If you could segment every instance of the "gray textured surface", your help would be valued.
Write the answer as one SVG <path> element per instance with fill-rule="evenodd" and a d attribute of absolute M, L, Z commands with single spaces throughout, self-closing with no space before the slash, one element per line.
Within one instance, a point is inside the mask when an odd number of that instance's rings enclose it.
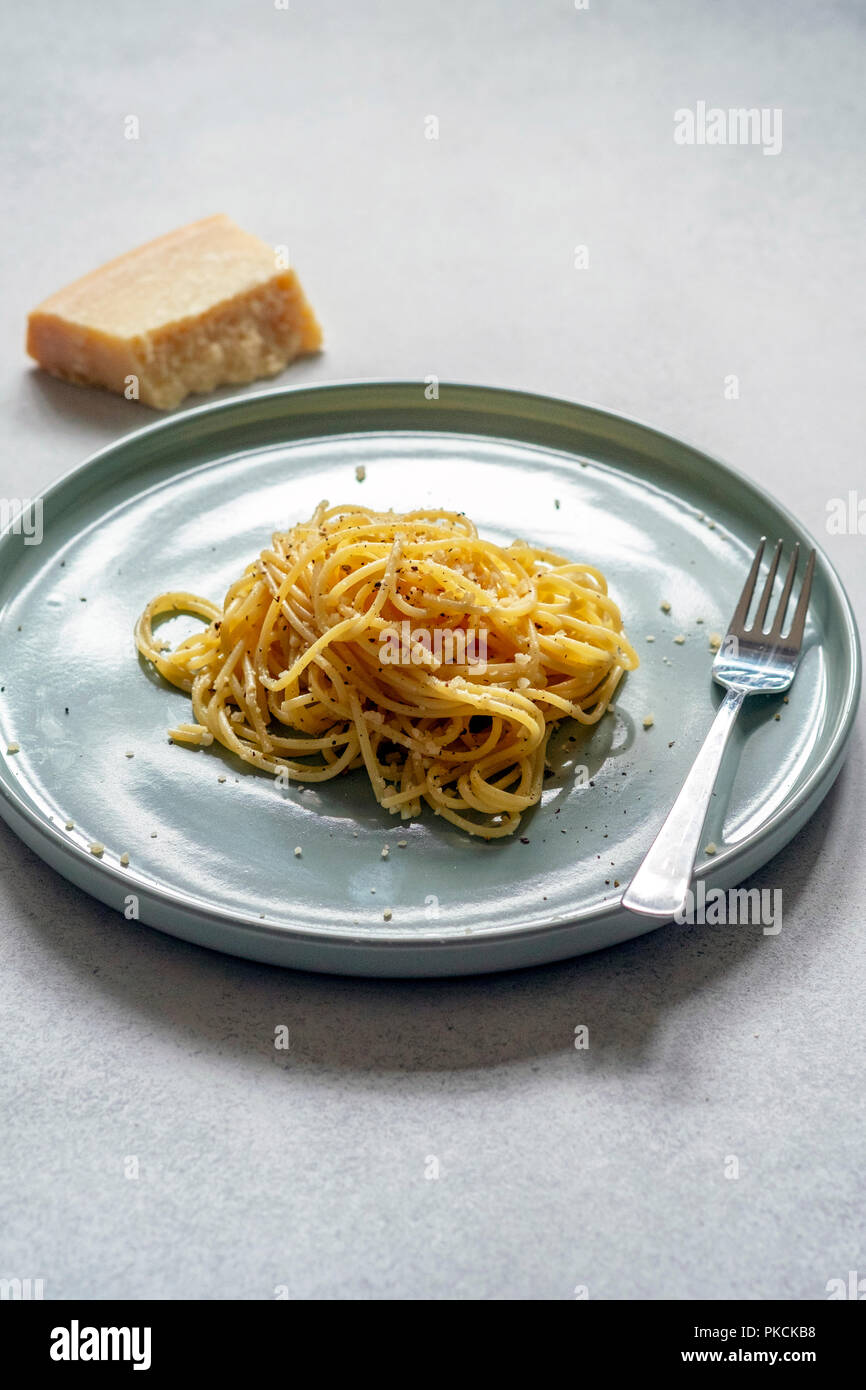
<path fill-rule="evenodd" d="M 827 501 L 863 485 L 863 18 L 856 4 L 765 6 L 666 3 L 410 4 L 217 3 L 180 9 L 161 0 L 146 6 L 33 4 L 4 16 L 8 77 L 0 91 L 10 221 L 4 232 L 0 497 L 33 493 L 101 444 L 152 418 L 144 408 L 56 383 L 27 368 L 20 344 L 25 311 L 48 292 L 130 245 L 217 209 L 291 250 L 327 331 L 328 353 L 285 374 L 287 383 L 374 375 L 474 380 L 599 401 L 691 439 L 759 478 L 823 540 L 862 612 L 866 537 L 825 535 Z M 755 882 L 784 889 L 785 929 L 773 939 L 746 929 L 672 928 L 573 964 L 459 983 L 386 984 L 300 976 L 218 957 L 125 922 L 56 878 L 0 824 L 3 1029 L 0 1275 L 46 1279 L 46 1296 L 272 1297 L 280 1285 L 293 1297 L 569 1298 L 580 1284 L 594 1297 L 823 1297 L 827 1279 L 863 1269 L 863 776 L 862 722 L 846 770 L 815 820 Z M 696 103 L 782 107 L 784 148 L 775 159 L 754 148 L 677 148 L 673 110 Z M 274 1052 L 274 1027 L 291 1028 L 291 1051 Z M 590 1026 L 590 1050 L 573 1049 L 575 1025 Z M 575 244 L 589 246 L 590 269 L 573 269 Z M 140 117 L 140 140 L 123 139 L 126 115 Z M 739 376 L 740 399 L 724 399 L 724 377 Z M 439 141 L 423 137 L 428 114 L 440 118 Z M 139 1157 L 139 1180 L 123 1177 L 126 1155 Z M 724 1178 L 726 1156 L 739 1158 L 740 1178 Z M 424 1177 L 428 1155 L 441 1162 L 438 1181 Z"/>

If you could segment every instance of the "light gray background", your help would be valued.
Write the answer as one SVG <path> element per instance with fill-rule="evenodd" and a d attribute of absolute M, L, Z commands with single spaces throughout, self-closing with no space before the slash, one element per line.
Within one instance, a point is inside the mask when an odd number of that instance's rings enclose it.
<path fill-rule="evenodd" d="M 863 460 L 864 11 L 857 3 L 765 5 L 596 0 L 582 13 L 570 1 L 377 3 L 246 0 L 4 6 L 2 119 L 5 162 L 0 496 L 30 495 L 104 443 L 155 418 L 143 407 L 54 382 L 28 366 L 22 347 L 26 311 L 48 293 L 109 257 L 185 222 L 219 210 L 291 252 L 327 332 L 327 353 L 284 374 L 287 384 L 373 375 L 467 380 L 587 399 L 646 419 L 732 461 L 777 494 L 824 542 L 860 612 L 866 607 L 865 537 L 826 535 L 827 500 L 865 486 Z M 303 976 L 219 957 L 126 922 L 57 878 L 0 824 L 3 1029 L 0 1275 L 46 1279 L 46 1296 L 269 1298 L 283 1284 L 292 1298 L 570 1298 L 584 1284 L 592 1298 L 824 1297 L 827 1279 L 866 1269 L 863 1241 L 863 724 L 845 772 L 813 822 L 753 883 L 785 890 L 783 934 L 673 927 L 597 956 L 530 972 L 452 983 L 379 983 Z M 675 146 L 672 112 L 697 102 L 783 108 L 783 151 Z M 274 1027 L 290 1026 L 292 1051 L 274 1052 Z M 571 1045 L 579 1023 L 590 1026 L 590 1050 Z M 124 1156 L 139 1156 L 140 1179 L 124 1178 Z M 128 114 L 140 118 L 140 140 L 123 138 Z M 589 247 L 589 269 L 574 270 L 575 245 Z M 740 399 L 724 399 L 726 375 L 738 375 Z M 426 116 L 439 117 L 440 139 L 425 139 Z M 739 1180 L 724 1178 L 726 1156 L 739 1158 Z M 424 1178 L 428 1155 L 441 1161 L 439 1180 Z"/>

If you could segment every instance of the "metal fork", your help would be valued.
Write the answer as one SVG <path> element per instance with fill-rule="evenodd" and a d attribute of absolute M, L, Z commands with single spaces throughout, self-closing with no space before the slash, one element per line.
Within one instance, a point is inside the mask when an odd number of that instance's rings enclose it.
<path fill-rule="evenodd" d="M 774 622 L 767 632 L 763 631 L 784 542 L 778 541 L 752 625 L 746 625 L 767 538 L 762 536 L 726 636 L 715 657 L 712 670 L 713 678 L 727 690 L 709 733 L 668 816 L 621 900 L 624 907 L 642 914 L 667 920 L 685 908 L 701 834 L 726 744 L 742 704 L 749 694 L 778 694 L 791 686 L 799 660 L 815 562 L 815 549 L 810 552 L 790 631 L 783 638 L 782 631 L 799 560 L 799 544 L 795 544 Z"/>

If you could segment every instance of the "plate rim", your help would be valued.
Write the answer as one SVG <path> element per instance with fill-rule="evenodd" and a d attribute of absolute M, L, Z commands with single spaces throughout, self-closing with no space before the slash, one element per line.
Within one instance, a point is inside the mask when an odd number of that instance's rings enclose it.
<path fill-rule="evenodd" d="M 617 917 L 623 910 L 618 897 L 603 906 L 585 904 L 540 923 L 526 920 L 479 927 L 461 936 L 440 929 L 399 935 L 377 928 L 376 935 L 362 936 L 344 924 L 328 934 L 302 923 L 283 924 L 255 918 L 207 902 L 180 888 L 165 887 L 95 858 L 65 836 L 56 825 L 27 804 L 4 765 L 0 764 L 0 815 L 44 860 L 76 884 L 80 877 L 129 891 L 133 889 L 169 913 L 177 912 L 286 945 L 292 942 L 327 951 L 349 948 L 380 952 L 456 950 L 470 955 L 473 947 L 495 944 L 505 949 L 511 944 Z M 831 743 L 794 794 L 785 798 L 754 833 L 695 868 L 694 879 L 724 876 L 737 883 L 736 865 L 760 853 L 767 840 L 776 839 L 787 821 L 797 824 L 760 863 L 767 862 L 813 814 L 842 767 L 856 719 L 862 683 L 862 651 L 855 614 L 844 584 L 826 552 L 788 507 L 755 480 L 700 446 L 631 415 L 588 402 L 519 389 L 439 379 L 439 392 L 461 392 L 511 403 L 511 416 L 526 415 L 519 402 L 571 411 L 628 426 L 643 435 L 683 450 L 735 481 L 782 516 L 793 532 L 814 546 L 845 622 L 843 640 L 850 657 L 850 673 Z M 394 389 L 417 392 L 425 384 L 422 379 L 376 377 L 340 379 L 275 387 L 238 394 L 177 411 L 119 436 L 64 472 L 31 500 L 44 502 L 114 454 L 193 419 L 211 418 L 262 402 L 343 391 Z M 0 558 L 12 535 L 13 522 L 0 535 Z M 641 921 L 642 931 L 663 925 L 662 921 Z M 30 834 L 22 837 L 21 819 Z M 74 875 L 61 865 L 78 870 Z"/>

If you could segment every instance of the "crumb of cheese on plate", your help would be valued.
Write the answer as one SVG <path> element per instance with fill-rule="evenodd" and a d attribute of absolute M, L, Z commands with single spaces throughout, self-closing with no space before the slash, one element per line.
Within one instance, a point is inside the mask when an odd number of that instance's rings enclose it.
<path fill-rule="evenodd" d="M 321 347 L 321 330 L 293 269 L 278 267 L 274 248 L 235 225 L 222 213 L 191 224 L 130 251 L 53 294 L 29 314 L 26 350 L 47 372 L 77 384 L 101 386 L 159 409 L 173 409 L 191 392 L 208 392 L 220 385 L 245 383 L 280 372 L 292 359 Z"/>

